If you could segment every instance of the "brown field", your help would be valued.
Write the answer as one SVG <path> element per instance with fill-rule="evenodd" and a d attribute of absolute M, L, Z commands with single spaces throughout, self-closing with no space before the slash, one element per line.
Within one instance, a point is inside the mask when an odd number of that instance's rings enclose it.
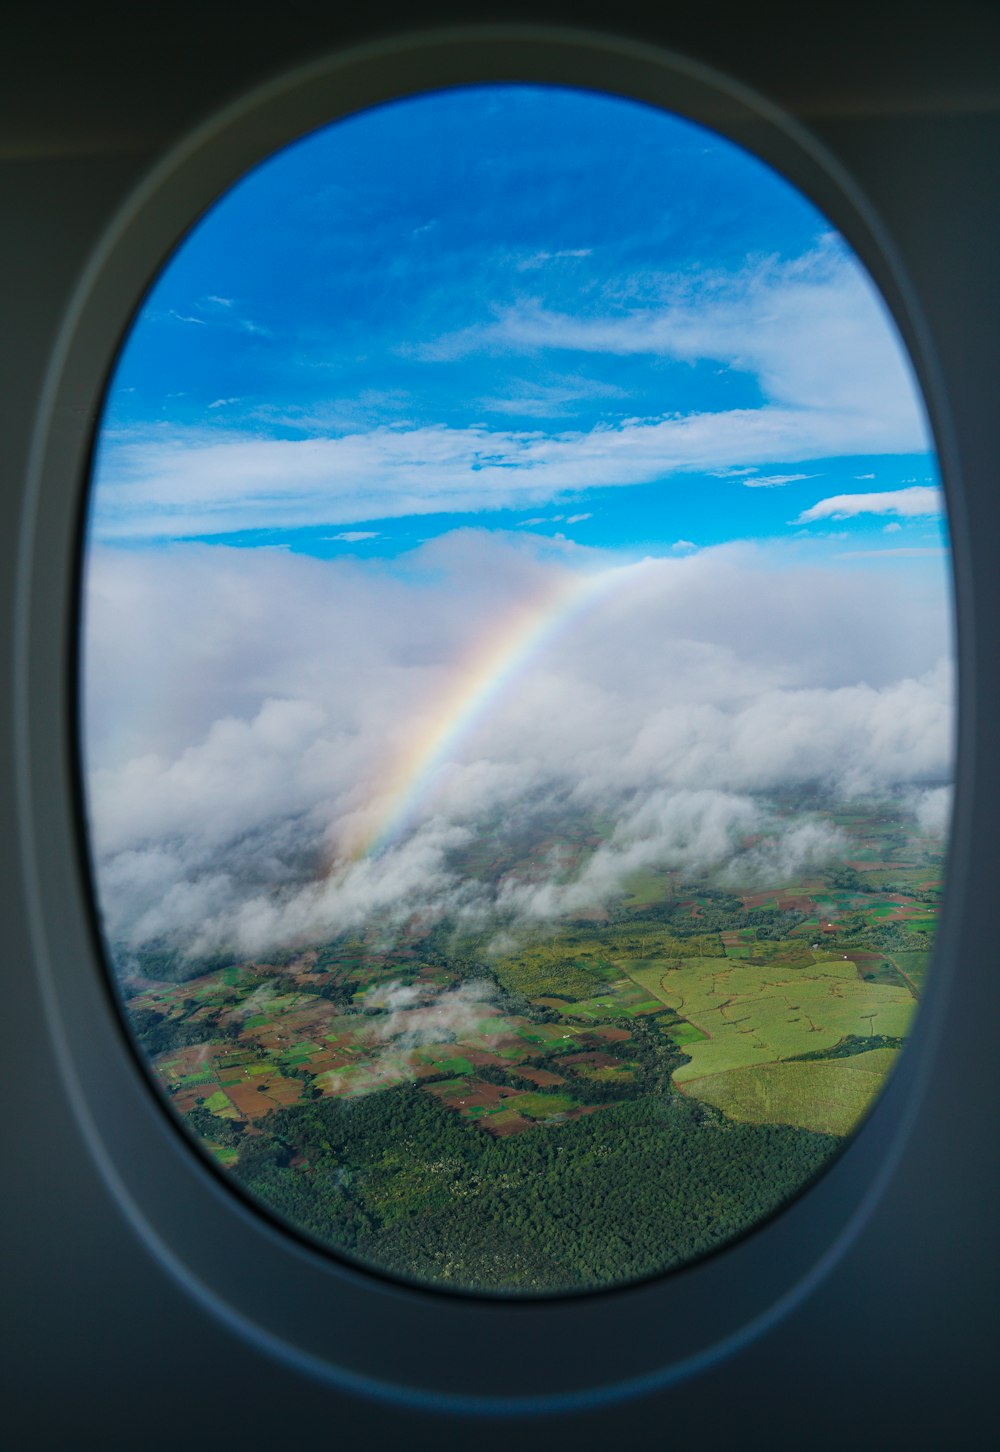
<path fill-rule="evenodd" d="M 484 1117 L 478 1121 L 480 1127 L 497 1137 L 504 1137 L 522 1132 L 533 1128 L 533 1122 L 520 1116 L 513 1111 L 502 1111 L 501 1113 Z"/>
<path fill-rule="evenodd" d="M 468 1079 L 458 1088 L 438 1084 L 427 1085 L 428 1092 L 434 1093 L 445 1104 L 450 1108 L 459 1110 L 479 1107 L 493 1110 L 500 1107 L 504 1101 L 517 1098 L 522 1092 L 511 1087 L 499 1086 L 476 1079 Z"/>
<path fill-rule="evenodd" d="M 778 895 L 777 902 L 779 911 L 798 911 L 810 916 L 816 907 L 812 898 L 800 895 Z"/>
<path fill-rule="evenodd" d="M 565 1064 L 596 1069 L 617 1069 L 622 1067 L 622 1061 L 608 1054 L 597 1052 L 586 1052 L 564 1056 L 561 1062 Z"/>
<path fill-rule="evenodd" d="M 225 1092 L 236 1109 L 246 1118 L 260 1119 L 277 1107 L 293 1104 L 301 1098 L 302 1085 L 299 1081 L 279 1079 L 270 1081 L 263 1090 L 256 1084 L 234 1085 L 226 1088 Z"/>
<path fill-rule="evenodd" d="M 544 1069 L 525 1066 L 519 1066 L 516 1071 L 519 1076 L 532 1082 L 541 1088 L 555 1086 L 566 1082 L 563 1077 L 550 1071 Z"/>

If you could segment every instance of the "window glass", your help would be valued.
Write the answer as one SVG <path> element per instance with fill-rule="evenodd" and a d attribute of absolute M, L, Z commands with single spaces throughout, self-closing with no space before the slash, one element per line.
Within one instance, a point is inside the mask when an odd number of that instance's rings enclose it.
<path fill-rule="evenodd" d="M 285 149 L 236 184 L 189 234 L 153 284 L 121 349 L 100 428 L 84 541 L 82 754 L 93 873 L 110 969 L 132 1037 L 161 1096 L 201 1150 L 240 1191 L 311 1241 L 390 1275 L 450 1290 L 526 1295 L 598 1289 L 666 1271 L 717 1249 L 770 1215 L 816 1176 L 861 1121 L 906 1043 L 931 955 L 950 813 L 954 711 L 952 606 L 944 504 L 924 409 L 888 310 L 842 236 L 794 188 L 749 154 L 694 124 L 635 103 L 569 90 L 508 85 L 429 94 L 354 116 Z"/>

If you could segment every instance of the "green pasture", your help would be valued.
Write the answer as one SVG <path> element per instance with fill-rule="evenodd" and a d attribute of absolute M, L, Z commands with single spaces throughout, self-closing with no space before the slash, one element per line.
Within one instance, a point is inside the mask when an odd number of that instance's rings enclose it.
<path fill-rule="evenodd" d="M 534 1120 L 545 1119 L 567 1111 L 575 1106 L 575 1101 L 571 1097 L 557 1094 L 524 1093 L 511 1102 L 519 1115 Z"/>
<path fill-rule="evenodd" d="M 438 1061 L 438 1066 L 442 1072 L 456 1074 L 472 1073 L 473 1067 L 468 1059 L 460 1055 L 453 1055 L 452 1057 Z"/>
<path fill-rule="evenodd" d="M 704 1040 L 707 1036 L 694 1025 L 683 1019 L 680 1023 L 671 1025 L 664 1030 L 673 1043 L 679 1047 L 685 1047 L 689 1044 Z"/>
<path fill-rule="evenodd" d="M 207 1141 L 202 1141 L 210 1150 L 214 1158 L 225 1167 L 233 1166 L 238 1160 L 238 1151 L 234 1147 L 215 1144 Z"/>
<path fill-rule="evenodd" d="M 729 1119 L 748 1123 L 788 1124 L 820 1133 L 843 1135 L 850 1133 L 880 1090 L 899 1050 L 884 1048 L 842 1059 L 762 1064 L 733 1069 L 706 1077 L 689 1086 L 688 1093 L 722 1111 Z"/>
<path fill-rule="evenodd" d="M 726 946 L 726 957 L 736 960 L 749 960 L 752 956 L 753 950 L 752 945 L 745 942 Z"/>
<path fill-rule="evenodd" d="M 634 970 L 638 982 L 707 1036 L 684 1045 L 690 1061 L 673 1072 L 675 1083 L 685 1084 L 705 1076 L 831 1048 L 847 1035 L 901 1037 L 906 1035 L 915 1003 L 908 989 L 859 981 L 853 963 L 839 958 L 796 970 L 779 964 L 747 965 L 730 960 L 692 959 L 675 966 L 666 964 Z"/>
<path fill-rule="evenodd" d="M 661 1006 L 659 1002 L 644 991 L 631 978 L 619 978 L 608 991 L 592 998 L 561 1006 L 561 1011 L 573 1018 L 581 1017 L 593 1020 L 635 1016 L 652 1012 Z"/>
<path fill-rule="evenodd" d="M 321 1089 L 333 1090 L 341 1097 L 347 1097 L 366 1092 L 378 1084 L 374 1079 L 369 1065 L 352 1065 L 329 1070 L 316 1075 L 313 1082 Z"/>
<path fill-rule="evenodd" d="M 441 1081 L 435 1081 L 432 1085 L 428 1086 L 434 1094 L 444 1097 L 463 1094 L 470 1091 L 470 1085 L 468 1079 L 461 1077 L 456 1077 L 452 1079 Z"/>
<path fill-rule="evenodd" d="M 227 1096 L 222 1090 L 218 1090 L 204 1101 L 204 1108 L 224 1119 L 239 1119 L 240 1115 Z"/>
<path fill-rule="evenodd" d="M 635 1080 L 636 1064 L 622 1062 L 621 1066 L 612 1066 L 596 1067 L 585 1064 L 579 1064 L 571 1066 L 576 1074 L 582 1079 L 598 1083 L 608 1083 L 631 1082 Z"/>
<path fill-rule="evenodd" d="M 319 1052 L 319 1045 L 309 1041 L 301 1041 L 292 1048 L 275 1056 L 282 1065 L 297 1066 L 302 1064 L 311 1057 L 314 1053 Z"/>
<path fill-rule="evenodd" d="M 918 991 L 922 991 L 927 970 L 929 966 L 931 957 L 931 952 L 905 951 L 903 952 L 893 952 L 886 954 L 887 959 L 912 982 Z"/>
<path fill-rule="evenodd" d="M 531 1024 L 519 1030 L 519 1038 L 532 1045 L 544 1045 L 552 1050 L 558 1051 L 560 1047 L 571 1044 L 577 1035 L 586 1031 L 583 1026 L 562 1023 L 558 1024 Z"/>
<path fill-rule="evenodd" d="M 670 876 L 652 869 L 644 869 L 625 881 L 625 906 L 629 908 L 644 907 L 672 898 L 673 890 Z"/>
<path fill-rule="evenodd" d="M 516 1123 L 522 1118 L 519 1112 L 516 1108 L 507 1107 L 496 1112 L 489 1116 L 489 1124 L 492 1126 L 507 1125 Z"/>

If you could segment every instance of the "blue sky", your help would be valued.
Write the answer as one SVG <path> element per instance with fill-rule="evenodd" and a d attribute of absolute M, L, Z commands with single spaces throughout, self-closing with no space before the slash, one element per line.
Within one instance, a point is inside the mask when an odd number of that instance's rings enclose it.
<path fill-rule="evenodd" d="M 618 554 L 677 553 L 739 538 L 784 538 L 801 551 L 900 562 L 943 547 L 936 467 L 906 361 L 882 304 L 846 247 L 812 205 L 761 163 L 699 127 L 635 104 L 568 90 L 493 86 L 398 102 L 330 127 L 281 152 L 234 187 L 194 229 L 152 287 L 124 349 L 107 398 L 92 513 L 93 537 L 134 547 L 188 539 L 327 555 L 395 555 L 443 532 L 473 524 Z"/>

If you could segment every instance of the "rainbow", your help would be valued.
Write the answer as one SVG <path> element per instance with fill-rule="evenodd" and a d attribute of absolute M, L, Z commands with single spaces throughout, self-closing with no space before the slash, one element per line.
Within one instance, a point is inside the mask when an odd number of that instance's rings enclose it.
<path fill-rule="evenodd" d="M 376 856 L 400 839 L 419 817 L 440 784 L 446 766 L 461 742 L 470 735 L 494 704 L 531 663 L 590 608 L 636 576 L 649 560 L 588 575 L 564 575 L 528 604 L 523 603 L 503 618 L 454 670 L 451 684 L 442 694 L 428 723 L 410 743 L 386 774 L 388 783 L 375 814 L 375 820 L 356 847 L 354 856 Z"/>

